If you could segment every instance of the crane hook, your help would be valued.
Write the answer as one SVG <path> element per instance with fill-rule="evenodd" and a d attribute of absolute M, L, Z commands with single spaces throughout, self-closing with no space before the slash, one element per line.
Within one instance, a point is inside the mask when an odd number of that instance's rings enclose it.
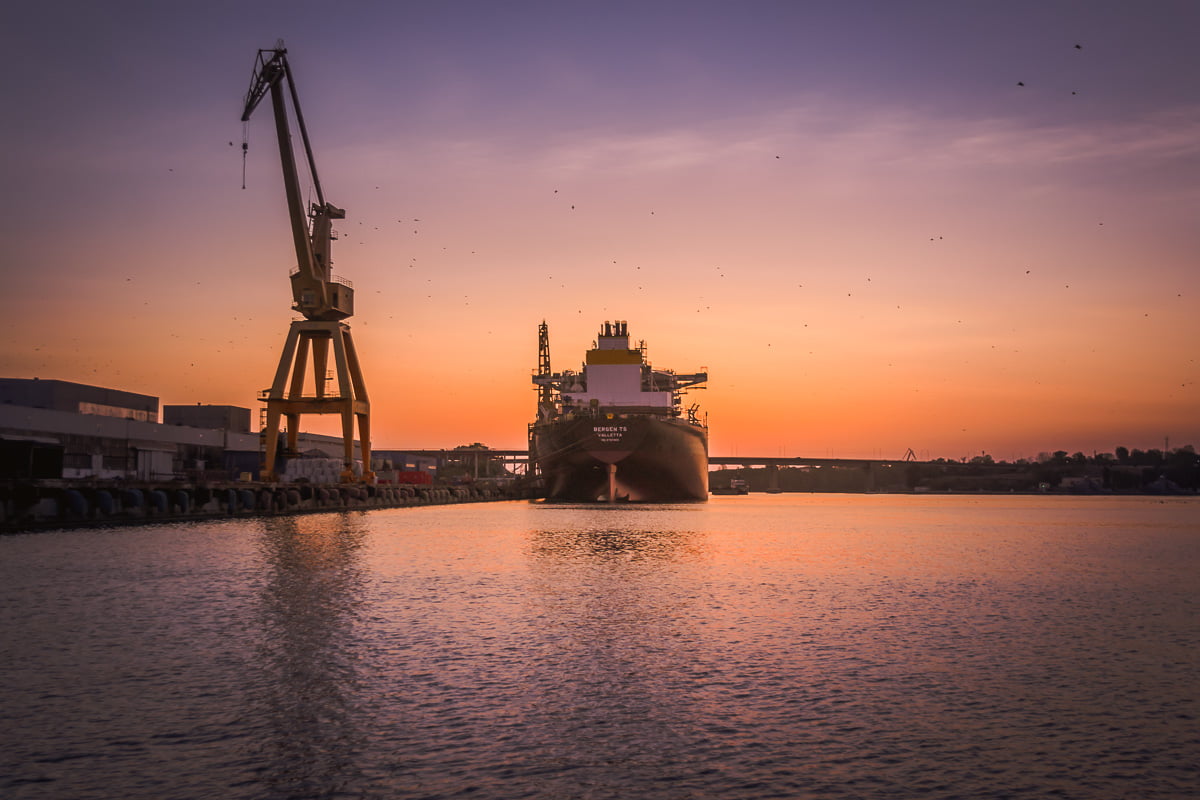
<path fill-rule="evenodd" d="M 243 162 L 242 189 L 246 190 L 246 164 L 248 148 L 248 124 L 243 122 L 243 137 L 242 146 Z"/>

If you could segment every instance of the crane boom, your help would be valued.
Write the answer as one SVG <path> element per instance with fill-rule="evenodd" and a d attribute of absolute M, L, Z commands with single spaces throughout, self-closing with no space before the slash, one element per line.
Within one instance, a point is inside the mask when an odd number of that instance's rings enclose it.
<path fill-rule="evenodd" d="M 312 321 L 337 321 L 353 315 L 353 288 L 348 282 L 332 274 L 331 243 L 335 237 L 331 220 L 345 218 L 345 211 L 326 201 L 319 179 L 297 92 L 284 49 L 281 42 L 276 48 L 259 50 L 241 118 L 246 123 L 268 92 L 271 97 L 287 202 L 298 266 L 291 276 L 294 309 Z M 306 213 L 291 139 L 286 100 L 291 99 L 318 200 Z M 288 96 L 281 88 L 286 81 Z"/>

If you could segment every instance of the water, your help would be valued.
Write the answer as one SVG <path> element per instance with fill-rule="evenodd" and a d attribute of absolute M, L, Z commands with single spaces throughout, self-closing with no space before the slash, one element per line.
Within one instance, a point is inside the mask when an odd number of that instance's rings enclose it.
<path fill-rule="evenodd" d="M 1089 798 L 1200 797 L 1200 502 L 1195 499 L 802 495 L 753 496 L 667 507 L 576 507 L 517 502 L 12 536 L 0 539 L 0 791 L 3 798 Z"/>

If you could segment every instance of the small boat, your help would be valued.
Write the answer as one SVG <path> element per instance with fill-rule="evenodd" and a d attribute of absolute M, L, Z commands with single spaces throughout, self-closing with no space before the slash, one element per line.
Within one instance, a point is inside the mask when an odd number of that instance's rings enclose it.
<path fill-rule="evenodd" d="M 712 488 L 710 492 L 714 495 L 744 495 L 749 494 L 749 486 L 747 481 L 742 479 L 732 479 L 728 487 L 722 486 Z"/>

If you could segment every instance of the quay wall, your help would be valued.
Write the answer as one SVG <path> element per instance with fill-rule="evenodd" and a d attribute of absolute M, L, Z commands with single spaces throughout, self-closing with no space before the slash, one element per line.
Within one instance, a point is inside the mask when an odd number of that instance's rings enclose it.
<path fill-rule="evenodd" d="M 528 485 L 520 483 L 484 483 L 448 487 L 430 486 L 347 484 L 328 485 L 233 482 L 186 484 L 178 482 L 122 481 L 111 482 L 47 480 L 0 483 L 0 534 L 63 528 L 191 521 L 210 519 L 279 515 L 527 499 L 538 496 Z"/>

